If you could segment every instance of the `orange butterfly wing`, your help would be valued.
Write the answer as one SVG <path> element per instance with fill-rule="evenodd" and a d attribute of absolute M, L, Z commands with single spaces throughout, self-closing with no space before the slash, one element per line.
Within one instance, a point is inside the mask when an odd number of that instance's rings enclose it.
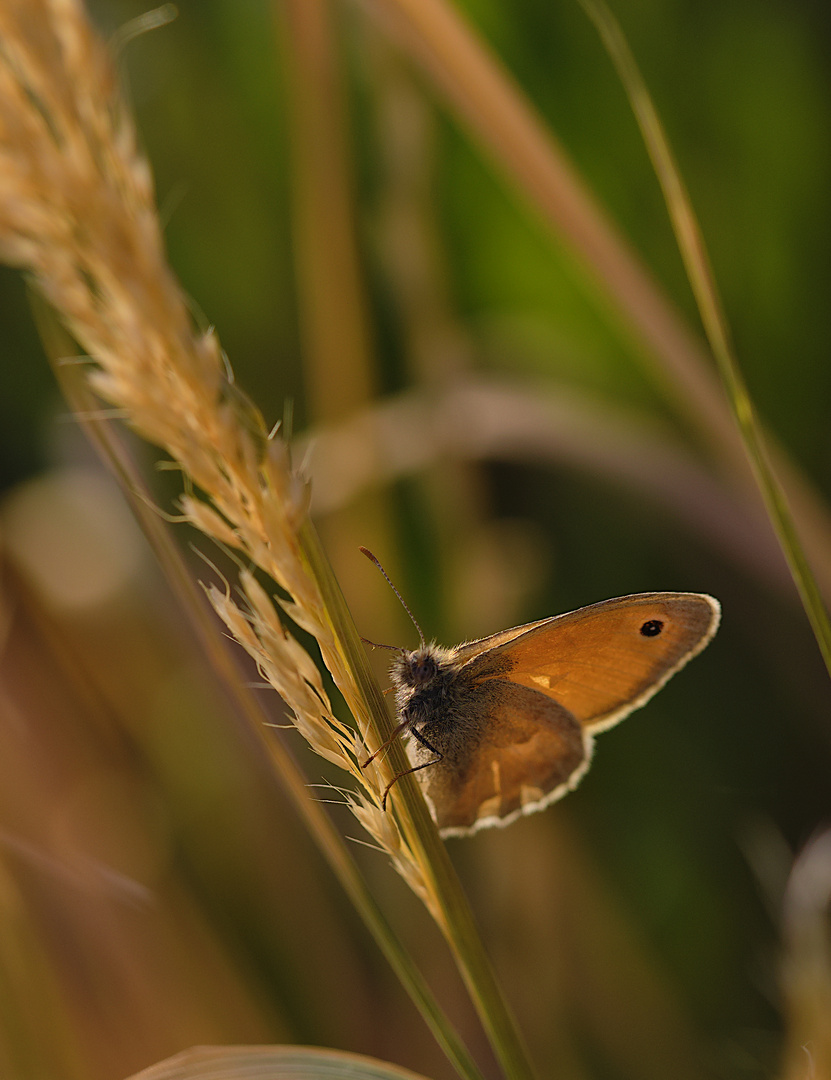
<path fill-rule="evenodd" d="M 592 738 L 565 708 L 542 694 L 507 680 L 495 679 L 482 682 L 469 693 L 470 712 L 463 731 L 423 728 L 444 758 L 419 774 L 426 794 L 432 803 L 442 835 L 464 834 L 490 825 L 503 824 L 552 802 L 578 783 L 590 761 Z M 414 762 L 421 764 L 433 758 L 431 752 L 415 744 L 413 751 Z"/>
<path fill-rule="evenodd" d="M 455 655 L 464 662 L 466 671 L 476 679 L 504 678 L 548 695 L 573 714 L 584 726 L 594 731 L 608 728 L 648 700 L 666 681 L 709 642 L 718 626 L 721 608 L 715 599 L 700 593 L 645 593 L 613 599 L 460 646 Z"/>

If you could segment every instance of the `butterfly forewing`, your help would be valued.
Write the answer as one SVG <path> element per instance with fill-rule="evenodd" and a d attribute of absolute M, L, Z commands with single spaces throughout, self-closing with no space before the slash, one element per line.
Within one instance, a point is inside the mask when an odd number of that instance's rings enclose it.
<path fill-rule="evenodd" d="M 508 643 L 521 635 L 551 622 L 553 618 L 549 617 L 545 619 L 508 629 L 489 636 L 485 638 L 472 641 L 461 644 L 454 649 L 454 658 L 460 662 L 465 663 L 483 653 L 497 648 Z"/>
<path fill-rule="evenodd" d="M 623 597 L 584 608 L 462 647 L 473 671 L 480 667 L 482 678 L 501 677 L 536 690 L 556 700 L 590 729 L 609 726 L 643 703 L 710 640 L 717 627 L 720 609 L 716 600 L 703 594 L 655 593 Z"/>

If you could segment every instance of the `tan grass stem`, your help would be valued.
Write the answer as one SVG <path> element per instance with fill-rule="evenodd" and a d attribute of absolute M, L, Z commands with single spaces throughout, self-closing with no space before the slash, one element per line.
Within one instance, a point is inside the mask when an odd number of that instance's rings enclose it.
<path fill-rule="evenodd" d="M 329 5 L 325 0 L 283 0 L 275 7 L 275 20 L 284 23 L 289 47 L 284 50 L 291 126 L 292 214 L 301 324 L 304 341 L 304 375 L 309 411 L 318 421 L 329 422 L 344 417 L 373 397 L 374 371 L 366 297 L 359 265 L 354 214 L 355 201 L 351 174 L 346 111 Z"/>
<path fill-rule="evenodd" d="M 282 741 L 268 735 L 262 707 L 254 695 L 243 684 L 213 621 L 205 618 L 204 600 L 167 528 L 152 504 L 151 495 L 110 422 L 89 419 L 81 421 L 102 459 L 118 481 L 200 645 L 209 660 L 210 667 L 246 723 L 258 737 L 274 767 L 275 777 L 290 796 L 296 809 L 344 889 L 453 1066 L 466 1080 L 481 1080 L 479 1069 L 437 1002 L 416 965 L 375 900 L 348 849 L 321 803 L 309 797 L 308 780 Z M 79 418 L 88 415 L 95 399 L 75 368 L 61 367 L 60 359 L 72 344 L 48 312 L 42 312 L 39 321 L 42 336 L 65 395 Z"/>

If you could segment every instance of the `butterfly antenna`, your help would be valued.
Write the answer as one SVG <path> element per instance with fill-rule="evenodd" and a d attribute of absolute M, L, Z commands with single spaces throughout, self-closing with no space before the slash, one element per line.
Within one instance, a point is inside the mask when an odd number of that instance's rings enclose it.
<path fill-rule="evenodd" d="M 380 562 L 373 553 L 364 547 L 360 547 L 360 551 L 372 562 L 373 562 L 385 578 L 407 613 L 418 632 L 422 648 L 426 645 L 424 636 L 420 626 L 407 604 Z"/>
<path fill-rule="evenodd" d="M 405 651 L 400 647 L 386 644 L 376 643 L 362 636 L 361 641 L 373 648 L 378 648 L 387 649 L 392 651 L 401 652 Z"/>

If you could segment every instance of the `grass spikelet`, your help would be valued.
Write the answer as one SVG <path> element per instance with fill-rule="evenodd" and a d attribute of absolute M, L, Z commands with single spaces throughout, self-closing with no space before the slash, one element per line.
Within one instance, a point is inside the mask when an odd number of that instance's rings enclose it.
<path fill-rule="evenodd" d="M 308 485 L 292 466 L 288 448 L 280 438 L 269 438 L 259 413 L 232 384 L 216 333 L 193 328 L 183 293 L 166 263 L 150 171 L 137 150 L 132 120 L 117 95 L 109 55 L 87 25 L 80 5 L 72 0 L 59 4 L 36 0 L 29 4 L 3 4 L 0 18 L 0 251 L 7 261 L 25 267 L 94 362 L 88 377 L 94 392 L 122 411 L 136 432 L 168 451 L 182 470 L 191 491 L 179 500 L 183 517 L 209 537 L 234 549 L 276 582 L 285 594 L 279 602 L 294 622 L 315 637 L 336 684 L 364 730 L 373 721 L 341 651 L 317 583 L 303 555 L 301 535 L 309 507 Z M 208 591 L 216 610 L 293 712 L 301 732 L 314 750 L 358 779 L 367 804 L 377 804 L 385 769 L 361 772 L 354 731 L 335 720 L 318 673 L 308 654 L 282 627 L 273 602 L 249 572 L 241 580 L 248 606 L 246 614 L 218 588 Z M 385 828 L 372 830 L 373 839 L 389 850 L 399 868 L 411 849 L 395 835 L 395 819 L 389 814 Z M 422 877 L 414 864 L 405 874 L 412 882 Z"/>
<path fill-rule="evenodd" d="M 194 329 L 182 290 L 166 263 L 149 168 L 137 151 L 132 121 L 119 96 L 108 53 L 89 28 L 78 0 L 28 0 L 0 5 L 0 258 L 25 269 L 92 361 L 87 384 L 146 439 L 166 449 L 182 472 L 188 493 L 179 503 L 183 517 L 270 577 L 282 593 L 273 601 L 250 573 L 242 575 L 245 608 L 216 588 L 208 593 L 218 612 L 282 696 L 314 750 L 347 771 L 358 784 L 348 803 L 402 876 L 425 902 L 444 931 L 507 1075 L 528 1080 L 534 1075 L 480 941 L 459 884 L 413 779 L 405 776 L 397 786 L 391 813 L 381 815 L 380 792 L 405 759 L 400 745 L 377 768 L 362 772 L 363 739 L 336 719 L 309 657 L 280 624 L 274 602 L 316 639 L 324 661 L 371 751 L 385 740 L 390 721 L 345 603 L 308 519 L 309 487 L 293 466 L 286 443 L 270 435 L 256 408 L 237 390 L 215 332 Z M 331 838 L 320 841 L 322 848 L 460 1075 L 476 1080 L 480 1072 L 342 850 Z M 301 798 L 294 774 L 286 783 L 294 798 Z M 318 840 L 329 827 L 317 825 Z"/>

